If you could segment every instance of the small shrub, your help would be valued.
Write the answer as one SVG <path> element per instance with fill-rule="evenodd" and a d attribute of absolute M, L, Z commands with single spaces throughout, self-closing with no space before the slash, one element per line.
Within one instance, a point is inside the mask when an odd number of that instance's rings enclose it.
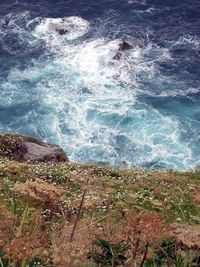
<path fill-rule="evenodd" d="M 108 241 L 101 239 L 97 239 L 92 243 L 100 250 L 97 250 L 87 255 L 93 259 L 96 264 L 102 266 L 113 266 L 111 267 L 118 266 L 124 266 L 125 263 L 127 259 L 126 255 L 128 248 L 129 250 L 129 245 L 125 242 L 112 243 Z"/>

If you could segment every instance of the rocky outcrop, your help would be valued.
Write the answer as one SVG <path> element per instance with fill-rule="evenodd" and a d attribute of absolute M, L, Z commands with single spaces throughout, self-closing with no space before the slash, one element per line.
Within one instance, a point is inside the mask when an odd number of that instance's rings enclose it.
<path fill-rule="evenodd" d="M 21 135 L 22 134 L 3 134 L 1 135 L 0 136 L 0 155 L 3 156 L 19 161 L 33 162 L 37 162 L 41 161 L 44 162 L 48 161 L 53 162 L 63 162 L 69 161 L 67 156 L 63 150 L 58 145 L 52 144 L 47 143 L 33 137 Z"/>
<path fill-rule="evenodd" d="M 56 30 L 60 35 L 64 35 L 69 32 L 67 31 L 69 30 L 63 29 L 56 29 Z"/>
<path fill-rule="evenodd" d="M 113 57 L 112 59 L 116 60 L 120 60 L 122 56 L 122 53 L 121 52 L 128 50 L 133 49 L 133 45 L 130 44 L 124 41 L 123 42 L 119 44 L 118 52 Z"/>
<path fill-rule="evenodd" d="M 123 42 L 119 44 L 119 48 L 118 51 L 123 51 L 133 49 L 133 45 L 130 44 L 124 41 Z"/>
<path fill-rule="evenodd" d="M 114 57 L 113 55 L 113 59 L 116 60 L 120 60 L 122 56 L 123 55 L 119 52 L 118 51 Z"/>

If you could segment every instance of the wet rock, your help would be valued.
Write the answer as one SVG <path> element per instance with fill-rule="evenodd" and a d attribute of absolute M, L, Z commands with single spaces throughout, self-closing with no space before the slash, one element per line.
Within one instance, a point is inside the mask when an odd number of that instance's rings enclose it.
<path fill-rule="evenodd" d="M 90 94 L 91 96 L 92 93 L 89 88 L 85 87 L 83 87 L 80 91 L 81 94 Z"/>
<path fill-rule="evenodd" d="M 60 35 L 64 35 L 69 32 L 68 31 L 67 29 L 56 29 L 56 30 Z"/>
<path fill-rule="evenodd" d="M 120 60 L 122 56 L 123 55 L 119 52 L 117 52 L 115 56 L 114 55 L 112 59 L 116 60 Z"/>
<path fill-rule="evenodd" d="M 119 44 L 119 48 L 118 51 L 123 51 L 133 49 L 133 45 L 130 44 L 124 41 L 123 42 Z"/>
<path fill-rule="evenodd" d="M 5 135 L 0 135 L 0 155 L 3 156 L 19 161 L 36 162 L 40 161 L 45 162 L 58 162 L 69 161 L 67 156 L 63 150 L 58 145 L 52 144 L 47 143 L 33 137 L 21 135 L 22 134 L 3 134 Z"/>
<path fill-rule="evenodd" d="M 130 44 L 124 41 L 123 42 L 119 44 L 118 52 L 113 57 L 112 59 L 115 60 L 120 60 L 122 56 L 122 53 L 121 52 L 128 50 L 133 49 L 133 45 Z"/>

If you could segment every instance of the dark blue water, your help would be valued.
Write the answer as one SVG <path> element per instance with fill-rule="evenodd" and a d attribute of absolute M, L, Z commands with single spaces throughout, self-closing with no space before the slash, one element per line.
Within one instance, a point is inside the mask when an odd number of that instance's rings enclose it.
<path fill-rule="evenodd" d="M 194 0 L 179 1 L 171 0 L 166 1 L 146 0 L 100 1 L 6 0 L 0 0 L 0 132 L 19 132 L 35 136 L 62 145 L 72 161 L 85 162 L 100 162 L 104 164 L 121 165 L 124 160 L 130 165 L 157 168 L 170 168 L 182 170 L 197 167 L 200 163 L 200 67 L 200 1 Z M 134 45 L 133 49 L 123 52 L 122 58 L 118 61 L 111 59 L 116 54 L 119 44 L 124 40 Z M 62 28 L 67 29 L 67 34 L 61 35 L 57 31 Z"/>

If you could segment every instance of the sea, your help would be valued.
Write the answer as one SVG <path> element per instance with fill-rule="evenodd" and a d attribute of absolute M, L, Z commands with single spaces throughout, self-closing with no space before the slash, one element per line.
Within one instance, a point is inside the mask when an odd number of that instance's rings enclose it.
<path fill-rule="evenodd" d="M 72 162 L 96 163 L 106 165 L 150 168 L 155 169 L 190 170 L 200 167 L 200 0 L 36 0 L 0 0 L 0 133 L 16 132 L 37 137 L 49 142 L 58 144 L 64 149 Z M 134 48 L 120 52 L 120 59 L 113 59 L 123 41 L 131 44 Z"/>

